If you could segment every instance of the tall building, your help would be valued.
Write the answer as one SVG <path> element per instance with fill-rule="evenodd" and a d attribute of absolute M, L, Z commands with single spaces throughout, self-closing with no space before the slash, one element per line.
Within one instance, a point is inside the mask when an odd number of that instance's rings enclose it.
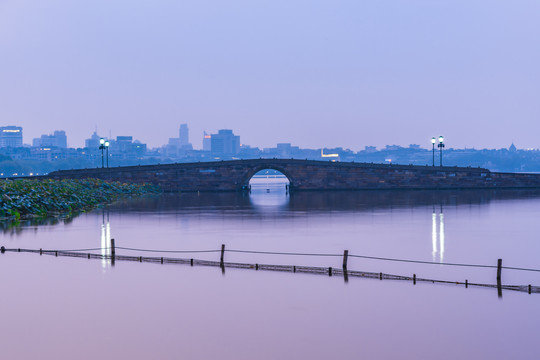
<path fill-rule="evenodd" d="M 32 144 L 35 147 L 50 147 L 63 148 L 67 148 L 67 139 L 65 131 L 54 131 L 53 135 L 43 135 L 39 138 L 34 138 Z"/>
<path fill-rule="evenodd" d="M 101 137 L 96 133 L 98 132 L 94 132 L 90 138 L 85 140 L 85 148 L 95 149 L 99 148 L 100 144 L 100 141 Z"/>
<path fill-rule="evenodd" d="M 111 146 L 113 146 L 118 150 L 121 152 L 125 152 L 130 150 L 132 146 L 133 142 L 133 136 L 117 136 L 116 139 L 117 140 L 113 143 L 111 140 Z"/>
<path fill-rule="evenodd" d="M 189 130 L 187 124 L 181 124 L 180 126 L 179 133 L 179 137 L 180 147 L 187 147 L 190 145 L 189 142 Z"/>
<path fill-rule="evenodd" d="M 109 140 L 110 146 L 109 151 L 111 158 L 120 159 L 132 159 L 139 158 L 145 154 L 147 149 L 146 145 L 137 140 L 133 141 L 133 136 L 117 136 L 115 140 Z"/>
<path fill-rule="evenodd" d="M 5 126 L 0 128 L 0 148 L 13 147 L 13 148 L 18 147 L 22 147 L 22 127 L 14 126 Z"/>
<path fill-rule="evenodd" d="M 211 134 L 211 151 L 214 155 L 223 156 L 229 156 L 237 154 L 240 150 L 240 137 L 233 134 L 232 130 L 223 129 L 218 131 L 218 134 Z"/>
<path fill-rule="evenodd" d="M 203 151 L 211 151 L 211 135 L 207 134 L 206 131 L 204 131 L 203 136 Z"/>

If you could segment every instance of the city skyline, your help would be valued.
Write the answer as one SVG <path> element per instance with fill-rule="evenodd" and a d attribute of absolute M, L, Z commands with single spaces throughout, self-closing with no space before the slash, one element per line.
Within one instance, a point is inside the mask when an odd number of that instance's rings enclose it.
<path fill-rule="evenodd" d="M 25 142 L 60 128 L 67 132 L 71 146 L 81 144 L 96 126 L 102 134 L 131 135 L 155 148 L 177 134 L 177 123 L 189 123 L 193 135 L 233 128 L 247 143 L 267 147 L 285 141 L 307 148 L 343 146 L 357 151 L 367 145 L 373 146 L 419 144 L 425 147 L 432 136 L 444 135 L 454 148 L 502 148 L 512 140 L 522 148 L 538 148 L 537 134 L 540 130 L 540 67 L 539 21 L 540 3 L 526 0 L 520 6 L 504 1 L 398 1 L 387 3 L 349 1 L 334 3 L 271 1 L 258 4 L 236 0 L 228 2 L 135 3 L 128 1 L 96 1 L 76 4 L 66 0 L 49 2 L 11 1 L 0 3 L 0 45 L 4 51 L 0 61 L 0 122 L 25 127 Z"/>
<path fill-rule="evenodd" d="M 100 138 L 113 140 L 116 138 L 128 137 L 135 141 L 147 144 L 145 140 L 136 138 L 132 135 L 128 134 L 127 130 L 114 135 L 112 134 L 106 135 L 100 134 L 98 129 L 84 139 L 82 146 L 73 145 L 72 142 L 67 140 L 68 138 L 66 130 L 58 130 L 50 131 L 32 139 L 31 141 L 25 141 L 25 132 L 23 127 L 16 125 L 4 125 L 0 124 L 0 128 L 19 128 L 23 135 L 21 146 L 25 146 L 38 147 L 42 146 L 68 148 L 89 148 L 88 144 L 90 140 L 96 141 L 95 138 Z M 196 136 L 197 140 L 193 141 L 193 137 L 189 133 L 189 124 L 178 124 L 179 130 L 177 130 L 178 138 L 168 138 L 169 141 L 151 148 L 155 149 L 164 148 L 173 141 L 172 145 L 182 147 L 188 146 L 189 150 L 204 150 L 204 137 L 210 138 L 210 135 L 217 135 L 224 131 L 234 131 L 234 129 L 220 129 L 214 132 L 203 131 L 202 136 Z M 370 145 L 366 144 L 356 149 L 339 146 L 334 146 L 322 145 L 311 149 L 340 148 L 356 151 L 361 151 L 367 148 L 379 149 L 383 149 L 391 147 L 419 147 L 427 150 L 431 149 L 432 141 L 435 137 L 437 144 L 439 141 L 439 136 L 428 138 L 426 144 L 409 143 L 404 145 L 398 144 L 385 144 L 381 146 Z M 291 144 L 298 147 L 299 143 L 279 141 L 269 146 L 262 146 L 255 144 L 240 142 L 238 145 L 264 149 L 267 148 L 272 148 L 280 144 Z M 465 147 L 461 148 L 457 147 L 448 146 L 447 138 L 441 135 L 444 139 L 445 144 L 447 148 L 464 149 L 488 149 L 490 148 Z M 490 149 L 503 149 L 512 147 L 516 148 L 515 141 L 511 141 L 504 146 Z M 57 146 L 53 143 L 57 140 L 53 139 L 60 134 L 62 145 Z M 517 149 L 528 150 L 538 150 L 540 147 L 523 148 L 518 145 Z M 49 139 L 49 142 L 42 143 L 45 139 Z M 194 142 L 197 146 L 191 146 Z M 240 139 L 240 135 L 236 136 Z"/>

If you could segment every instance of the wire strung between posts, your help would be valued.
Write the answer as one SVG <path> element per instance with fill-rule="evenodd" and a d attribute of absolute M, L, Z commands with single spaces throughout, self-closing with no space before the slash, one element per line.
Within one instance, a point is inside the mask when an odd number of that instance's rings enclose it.
<path fill-rule="evenodd" d="M 236 250 L 234 250 L 226 249 L 225 252 L 247 253 L 258 254 L 279 255 L 303 256 L 318 256 L 337 257 L 341 257 L 344 255 L 340 254 L 332 254 L 310 253 L 295 253 L 281 252 L 259 251 Z"/>
<path fill-rule="evenodd" d="M 433 262 L 429 261 L 411 260 L 400 259 L 390 258 L 377 257 L 358 255 L 353 255 L 349 254 L 350 257 L 370 259 L 376 260 L 393 261 L 398 262 L 417 263 L 424 264 L 441 265 L 458 266 L 469 267 L 492 268 L 497 268 L 497 265 L 485 265 L 473 264 L 451 263 Z"/>
<path fill-rule="evenodd" d="M 540 287 L 528 285 L 503 285 L 499 282 L 497 285 L 455 281 L 431 279 L 416 277 L 388 274 L 349 270 L 346 269 L 308 266 L 277 265 L 222 262 L 194 259 L 167 258 L 120 255 L 113 256 L 109 255 L 62 251 L 61 250 L 13 249 L 7 249 L 2 246 L 2 252 L 21 252 L 38 253 L 41 255 L 64 256 L 72 256 L 80 258 L 97 259 L 103 259 L 112 261 L 113 266 L 115 260 L 119 260 L 167 264 L 184 264 L 221 267 L 223 272 L 225 267 L 261 270 L 306 273 L 334 276 L 335 275 L 343 275 L 347 283 L 349 277 L 361 277 L 377 279 L 400 280 L 419 282 L 462 285 L 492 288 L 496 288 L 500 291 L 505 290 L 509 290 L 532 293 L 540 293 Z"/>
<path fill-rule="evenodd" d="M 540 269 L 521 268 L 517 267 L 507 267 L 503 266 L 500 268 L 504 269 L 515 270 L 525 271 L 540 272 Z"/>
<path fill-rule="evenodd" d="M 164 250 L 144 249 L 133 248 L 121 247 L 116 247 L 116 249 L 119 249 L 133 251 L 149 252 L 160 253 L 212 253 L 219 252 L 222 250 Z"/>
<path fill-rule="evenodd" d="M 54 251 L 63 252 L 73 252 L 92 251 L 96 251 L 109 250 L 110 248 L 108 247 L 106 248 L 97 248 L 79 249 L 67 249 L 69 250 L 63 249 L 64 250 L 56 249 L 52 250 L 46 249 L 41 250 L 43 251 L 51 251 L 56 252 Z"/>
<path fill-rule="evenodd" d="M 349 257 L 377 260 L 398 262 L 436 265 L 468 267 L 485 268 L 497 268 L 496 265 L 467 264 L 459 263 L 450 263 L 414 260 L 390 258 L 348 254 Z M 307 253 L 293 252 L 283 252 L 261 251 L 227 249 L 224 252 L 272 255 L 297 256 L 337 257 L 342 257 L 342 254 Z M 118 249 L 133 251 L 160 253 L 214 253 L 221 252 L 221 250 L 169 250 L 147 249 L 123 247 L 115 247 Z M 68 250 L 42 250 L 45 251 L 60 251 L 71 252 L 96 251 L 111 250 L 110 246 L 103 248 L 76 249 Z M 502 266 L 502 269 L 522 271 L 540 272 L 540 269 Z"/>
<path fill-rule="evenodd" d="M 488 268 L 497 268 L 497 265 L 466 264 L 460 263 L 448 263 L 436 262 L 413 260 L 409 260 L 389 258 L 377 257 L 358 255 L 350 255 L 348 256 L 359 258 L 364 258 L 369 259 L 390 261 L 403 262 L 425 264 L 441 265 L 454 266 L 471 267 Z M 540 272 L 540 269 L 536 269 L 515 267 L 507 267 L 503 266 L 500 268 L 504 269 L 525 271 Z"/>

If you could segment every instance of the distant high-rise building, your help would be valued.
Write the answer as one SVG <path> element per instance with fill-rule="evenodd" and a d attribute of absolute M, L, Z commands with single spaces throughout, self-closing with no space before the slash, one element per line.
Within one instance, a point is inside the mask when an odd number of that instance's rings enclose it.
<path fill-rule="evenodd" d="M 100 144 L 100 141 L 101 137 L 96 133 L 98 132 L 94 132 L 90 138 L 85 140 L 85 146 L 86 148 L 95 149 L 99 148 Z"/>
<path fill-rule="evenodd" d="M 133 136 L 117 136 L 115 141 L 114 144 L 114 148 L 121 152 L 125 152 L 130 150 L 132 146 L 133 140 Z M 113 146 L 113 142 L 111 142 L 111 146 Z"/>
<path fill-rule="evenodd" d="M 110 147 L 109 150 L 109 156 L 113 159 L 132 159 L 139 158 L 146 153 L 146 145 L 137 140 L 133 141 L 133 136 L 117 136 L 116 139 L 109 140 Z"/>
<path fill-rule="evenodd" d="M 189 142 L 189 130 L 187 124 L 181 124 L 180 126 L 179 133 L 180 147 L 186 147 L 190 145 Z"/>
<path fill-rule="evenodd" d="M 223 129 L 218 131 L 218 134 L 211 134 L 211 152 L 216 155 L 221 156 L 229 156 L 234 155 L 238 153 L 240 149 L 240 137 L 233 134 L 232 130 Z"/>
<path fill-rule="evenodd" d="M 43 135 L 39 138 L 34 138 L 32 145 L 35 147 L 48 147 L 67 148 L 67 139 L 65 131 L 54 131 L 53 135 Z"/>
<path fill-rule="evenodd" d="M 18 147 L 22 147 L 22 127 L 14 126 L 5 126 L 0 128 L 0 148 L 13 147 L 13 148 Z"/>
<path fill-rule="evenodd" d="M 292 156 L 293 152 L 298 151 L 300 147 L 296 146 L 293 146 L 289 143 L 278 143 L 276 147 L 276 151 L 279 156 L 284 157 L 288 157 Z"/>
<path fill-rule="evenodd" d="M 133 141 L 133 136 L 117 136 L 116 139 L 117 142 L 120 143 L 132 143 Z"/>
<path fill-rule="evenodd" d="M 210 135 L 205 132 L 203 134 L 203 151 L 211 151 L 211 135 Z"/>

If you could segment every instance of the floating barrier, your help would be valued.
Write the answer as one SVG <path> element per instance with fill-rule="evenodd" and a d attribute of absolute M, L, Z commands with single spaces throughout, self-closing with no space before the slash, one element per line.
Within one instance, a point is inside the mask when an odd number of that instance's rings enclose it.
<path fill-rule="evenodd" d="M 498 259 L 497 265 L 488 265 L 453 263 L 442 263 L 402 259 L 386 258 L 349 254 L 347 249 L 343 254 L 301 253 L 236 250 L 226 250 L 225 245 L 219 250 L 167 250 L 145 249 L 122 247 L 115 247 L 114 239 L 112 239 L 110 248 L 95 248 L 64 250 L 9 248 L 1 247 L 0 252 L 35 253 L 42 255 L 62 256 L 92 259 L 110 260 L 112 265 L 117 261 L 126 261 L 165 264 L 183 264 L 193 266 L 202 266 L 219 267 L 224 274 L 225 268 L 248 269 L 259 271 L 273 271 L 310 274 L 330 276 L 342 276 L 347 283 L 350 277 L 356 277 L 386 280 L 411 281 L 414 285 L 418 282 L 437 284 L 448 284 L 461 285 L 467 288 L 472 287 L 497 288 L 499 297 L 502 297 L 502 290 L 508 290 L 536 294 L 540 293 L 540 286 L 524 285 L 503 285 L 501 281 L 502 269 L 525 271 L 540 272 L 540 269 L 513 267 L 502 267 L 502 259 Z M 497 269 L 497 284 L 474 283 L 467 281 L 454 281 L 424 278 L 418 277 L 414 274 L 410 276 L 352 270 L 347 269 L 348 257 L 364 258 L 377 260 L 452 266 L 457 266 L 491 268 Z M 239 253 L 296 256 L 343 257 L 342 268 L 269 264 L 229 262 L 225 261 L 225 252 Z M 185 254 L 208 253 L 220 253 L 220 261 L 214 261 L 191 258 L 184 258 L 122 255 L 115 253 L 117 249 L 132 251 L 156 253 L 181 253 Z M 111 251 L 108 255 L 94 253 L 91 251 L 105 251 Z"/>

